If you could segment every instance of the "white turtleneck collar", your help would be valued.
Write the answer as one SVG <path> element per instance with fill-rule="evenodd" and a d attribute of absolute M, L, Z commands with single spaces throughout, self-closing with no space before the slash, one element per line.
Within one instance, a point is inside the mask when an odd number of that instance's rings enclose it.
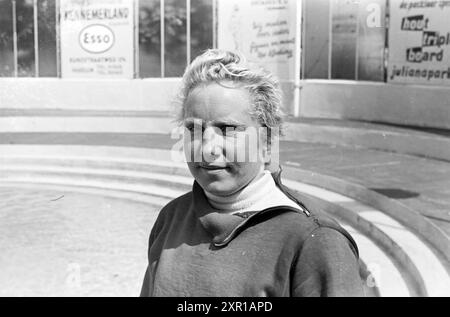
<path fill-rule="evenodd" d="M 287 205 L 299 209 L 300 207 L 283 193 L 277 186 L 270 172 L 270 171 L 265 170 L 261 176 L 257 177 L 245 187 L 236 193 L 229 196 L 219 196 L 206 191 L 204 191 L 208 201 L 212 207 L 222 212 L 229 213 L 238 213 L 248 211 L 257 211 L 276 206 Z"/>

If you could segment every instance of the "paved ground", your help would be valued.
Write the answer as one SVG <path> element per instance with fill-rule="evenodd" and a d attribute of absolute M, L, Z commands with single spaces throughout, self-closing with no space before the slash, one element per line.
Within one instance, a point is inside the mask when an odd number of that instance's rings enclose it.
<path fill-rule="evenodd" d="M 70 192 L 13 187 L 7 188 L 1 187 L 0 192 L 0 268 L 0 296 L 138 296 L 147 261 L 146 252 L 149 232 L 157 214 L 159 207 L 111 198 Z"/>

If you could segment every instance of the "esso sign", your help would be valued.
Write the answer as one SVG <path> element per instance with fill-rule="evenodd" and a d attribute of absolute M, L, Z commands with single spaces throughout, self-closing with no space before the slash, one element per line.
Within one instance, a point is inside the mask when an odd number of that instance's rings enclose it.
<path fill-rule="evenodd" d="M 85 27 L 80 33 L 79 38 L 80 46 L 86 51 L 90 53 L 103 53 L 109 50 L 113 46 L 114 42 L 114 34 L 112 30 L 108 27 L 100 24 L 96 24 Z"/>

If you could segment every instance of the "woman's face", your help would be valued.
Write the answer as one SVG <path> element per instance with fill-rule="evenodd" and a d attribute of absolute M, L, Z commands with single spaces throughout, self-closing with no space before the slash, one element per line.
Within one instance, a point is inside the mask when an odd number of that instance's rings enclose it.
<path fill-rule="evenodd" d="M 185 104 L 185 113 L 184 124 L 186 128 L 185 141 L 185 153 L 189 169 L 193 176 L 203 189 L 216 195 L 225 196 L 235 193 L 250 183 L 253 179 L 264 171 L 264 165 L 266 157 L 264 144 L 265 136 L 264 132 L 257 121 L 248 114 L 251 107 L 251 98 L 249 92 L 244 88 L 236 87 L 232 88 L 228 87 L 229 83 L 222 84 L 212 83 L 208 85 L 195 88 L 189 95 Z"/>

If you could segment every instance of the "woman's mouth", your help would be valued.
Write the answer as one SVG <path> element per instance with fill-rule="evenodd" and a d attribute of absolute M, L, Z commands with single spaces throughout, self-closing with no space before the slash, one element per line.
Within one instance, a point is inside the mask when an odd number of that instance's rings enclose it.
<path fill-rule="evenodd" d="M 212 165 L 208 165 L 203 164 L 199 165 L 200 168 L 211 171 L 220 170 L 228 169 L 227 168 L 227 166 Z"/>

